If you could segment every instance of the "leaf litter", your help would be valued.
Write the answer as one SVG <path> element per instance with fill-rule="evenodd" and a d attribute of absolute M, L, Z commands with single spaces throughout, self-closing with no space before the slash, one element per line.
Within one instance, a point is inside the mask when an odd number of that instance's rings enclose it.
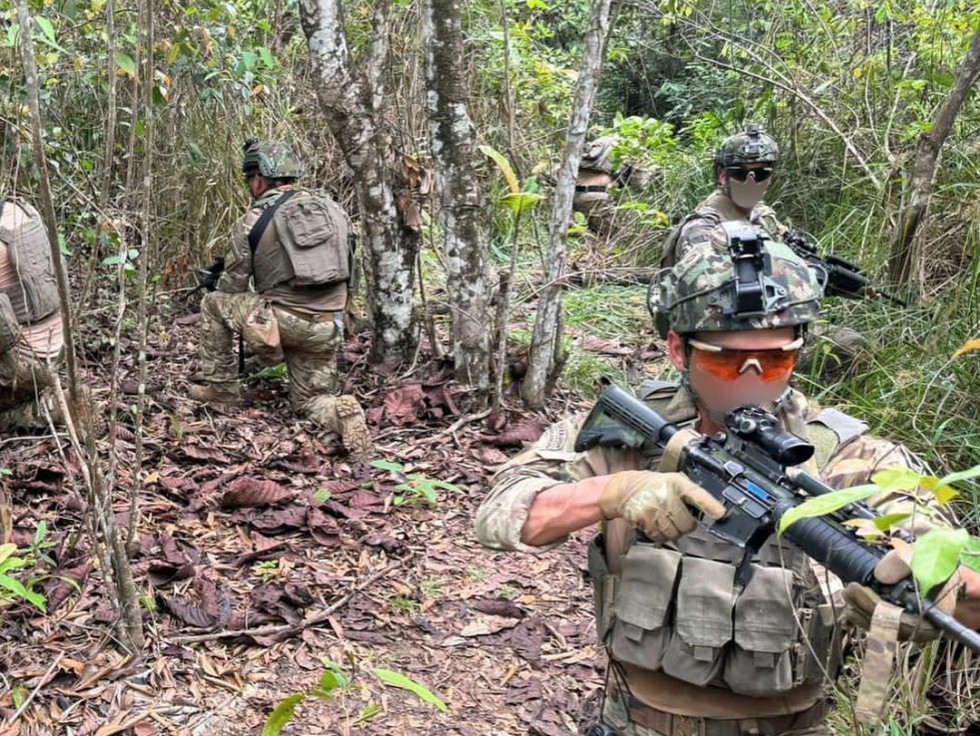
<path fill-rule="evenodd" d="M 130 660 L 110 644 L 114 615 L 83 520 L 87 503 L 75 459 L 62 460 L 54 439 L 14 438 L 0 446 L 0 466 L 10 471 L 3 484 L 13 500 L 13 541 L 26 547 L 44 520 L 52 565 L 41 587 L 48 599 L 48 616 L 19 603 L 0 610 L 0 666 L 6 685 L 0 697 L 0 734 L 256 735 L 278 702 L 295 693 L 311 693 L 323 672 L 321 656 L 342 664 L 350 675 L 383 667 L 425 685 L 449 706 L 446 714 L 371 677 L 332 702 L 307 697 L 284 734 L 566 734 L 595 714 L 603 654 L 595 642 L 589 585 L 583 572 L 587 531 L 542 558 L 485 551 L 474 538 L 473 521 L 493 467 L 537 438 L 551 419 L 581 406 L 560 393 L 544 416 L 528 415 L 513 398 L 499 415 L 453 425 L 473 410 L 471 393 L 453 382 L 450 363 L 421 361 L 408 376 L 366 369 L 370 335 L 354 336 L 346 346 L 345 391 L 359 395 L 377 439 L 377 457 L 403 466 L 406 473 L 454 484 L 463 493 L 439 493 L 437 506 L 394 502 L 399 475 L 350 462 L 336 437 L 296 419 L 281 381 L 262 380 L 245 384 L 243 409 L 233 412 L 212 411 L 184 398 L 188 357 L 175 347 L 196 343 L 194 321 L 181 318 L 149 332 L 168 341 L 156 347 L 154 394 L 147 398 L 139 521 L 130 550 L 148 641 L 145 657 Z M 117 519 L 127 527 L 136 448 L 129 414 L 120 411 L 116 445 L 120 465 L 115 484 Z M 90 386 L 107 386 L 109 355 L 89 352 L 84 366 Z M 135 380 L 136 366 L 131 361 L 120 366 L 123 387 Z M 122 389 L 115 400 L 122 411 L 132 407 L 135 398 Z M 352 724 L 372 704 L 384 710 L 373 719 Z M 29 692 L 34 695 L 16 721 L 7 723 Z"/>

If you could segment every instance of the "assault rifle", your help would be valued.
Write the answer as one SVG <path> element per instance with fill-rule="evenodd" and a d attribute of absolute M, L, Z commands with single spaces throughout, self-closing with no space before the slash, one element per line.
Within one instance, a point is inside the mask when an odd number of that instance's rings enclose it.
<path fill-rule="evenodd" d="M 217 286 L 218 281 L 225 268 L 225 260 L 223 256 L 217 256 L 214 261 L 208 268 L 195 270 L 195 278 L 199 286 L 209 292 L 215 291 Z"/>
<path fill-rule="evenodd" d="M 909 306 L 906 302 L 873 286 L 861 268 L 853 263 L 833 255 L 820 256 L 813 236 L 800 230 L 790 229 L 783 236 L 784 242 L 799 256 L 812 266 L 826 274 L 825 292 L 827 296 L 839 296 L 852 299 L 860 299 L 869 297 L 876 298 L 882 297 L 902 307 Z"/>
<path fill-rule="evenodd" d="M 726 416 L 726 432 L 715 437 L 697 435 L 683 447 L 678 469 L 724 504 L 728 513 L 709 527 L 711 534 L 746 551 L 742 569 L 774 531 L 784 513 L 805 500 L 831 492 L 832 488 L 804 472 L 787 473 L 787 468 L 806 462 L 813 455 L 814 447 L 802 438 L 779 429 L 776 417 L 755 406 L 742 406 Z M 882 598 L 917 616 L 921 615 L 952 638 L 980 654 L 980 632 L 973 631 L 928 601 L 920 598 L 911 575 L 895 585 L 883 585 L 874 575 L 875 566 L 889 550 L 882 544 L 868 544 L 845 521 L 856 518 L 875 519 L 876 513 L 865 504 L 853 503 L 831 515 L 798 520 L 785 531 L 784 537 L 843 581 L 858 583 L 874 590 Z M 649 455 L 664 447 L 680 429 L 620 387 L 612 386 L 605 391 L 586 420 L 575 442 L 578 453 L 597 445 L 624 446 Z"/>

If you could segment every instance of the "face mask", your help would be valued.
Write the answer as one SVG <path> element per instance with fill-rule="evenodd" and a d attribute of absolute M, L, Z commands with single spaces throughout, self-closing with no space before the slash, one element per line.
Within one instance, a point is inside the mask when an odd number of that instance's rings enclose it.
<path fill-rule="evenodd" d="M 770 179 L 757 183 L 751 176 L 742 182 L 729 178 L 727 182 L 729 196 L 738 207 L 744 210 L 750 210 L 763 199 L 763 197 L 771 182 Z"/>

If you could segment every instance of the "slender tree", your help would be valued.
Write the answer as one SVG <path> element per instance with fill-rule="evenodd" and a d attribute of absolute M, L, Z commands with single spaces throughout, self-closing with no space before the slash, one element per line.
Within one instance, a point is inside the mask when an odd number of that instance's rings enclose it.
<path fill-rule="evenodd" d="M 540 407 L 544 402 L 548 389 L 553 383 L 561 367 L 561 320 L 563 279 L 566 257 L 566 235 L 571 216 L 575 182 L 592 110 L 609 29 L 611 0 L 595 0 L 592 5 L 589 26 L 574 95 L 573 110 L 570 118 L 562 163 L 558 172 L 554 195 L 546 257 L 546 281 L 540 296 L 530 349 L 528 369 L 521 387 L 522 398 L 529 407 Z"/>
<path fill-rule="evenodd" d="M 354 172 L 365 245 L 365 270 L 369 291 L 369 309 L 374 331 L 372 358 L 375 362 L 395 363 L 407 361 L 413 357 L 418 339 L 418 319 L 413 303 L 416 257 L 420 243 L 419 233 L 403 223 L 396 205 L 395 184 L 383 122 L 386 98 L 383 80 L 388 50 L 390 0 L 380 0 L 375 9 L 371 50 L 364 63 L 355 67 L 350 55 L 341 0 L 302 0 L 300 6 L 301 22 L 307 39 L 320 103 L 326 123 Z"/>
<path fill-rule="evenodd" d="M 110 567 L 104 571 L 107 585 L 119 613 L 117 621 L 120 643 L 132 654 L 141 650 L 144 644 L 141 611 L 124 540 L 115 522 L 110 487 L 105 482 L 96 450 L 92 423 L 93 407 L 83 406 L 80 397 L 71 320 L 66 318 L 63 323 L 66 363 L 70 400 L 65 402 L 66 416 L 76 449 L 83 462 L 83 473 L 93 502 L 94 526 L 108 553 L 102 559 Z M 67 316 L 71 310 L 66 273 L 61 258 L 56 217 L 44 148 L 38 94 L 37 67 L 31 35 L 31 20 L 25 0 L 18 0 L 17 6 L 21 49 L 31 121 L 34 161 L 40 176 L 40 210 L 47 231 L 63 313 Z M 74 430 L 76 426 L 82 430 L 85 441 L 84 447 Z M 97 538 L 92 541 L 99 548 L 101 540 Z"/>
<path fill-rule="evenodd" d="M 907 292 L 911 297 L 918 297 L 922 291 L 922 255 L 919 251 L 917 234 L 926 215 L 933 191 L 938 163 L 942 148 L 951 131 L 968 93 L 980 76 L 980 28 L 978 28 L 966 54 L 957 71 L 954 84 L 939 111 L 932 128 L 921 135 L 917 144 L 911 169 L 909 183 L 896 240 L 892 248 L 889 260 L 889 277 L 893 284 Z"/>
<path fill-rule="evenodd" d="M 465 74 L 461 0 L 427 0 L 425 5 L 426 27 L 428 36 L 427 95 L 431 148 L 440 203 L 439 216 L 443 230 L 456 376 L 459 381 L 476 387 L 482 403 L 489 392 L 489 372 L 490 334 L 487 317 L 489 284 L 485 256 L 485 235 L 480 221 L 481 201 L 474 160 L 475 147 L 474 130 L 468 112 L 468 91 Z"/>

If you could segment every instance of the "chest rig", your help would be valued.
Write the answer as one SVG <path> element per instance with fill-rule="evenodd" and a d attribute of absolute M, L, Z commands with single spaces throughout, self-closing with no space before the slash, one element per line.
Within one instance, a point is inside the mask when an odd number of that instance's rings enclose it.
<path fill-rule="evenodd" d="M 835 675 L 840 663 L 840 645 L 832 610 L 804 553 L 789 543 L 771 536 L 751 559 L 743 562 L 744 551 L 713 536 L 704 525 L 670 545 L 654 545 L 642 540 L 620 520 L 612 520 L 590 545 L 589 568 L 594 584 L 599 639 L 608 647 L 611 659 L 655 671 L 698 686 L 713 686 L 755 697 L 771 697 L 803 685 L 822 683 Z M 648 381 L 639 397 L 680 427 L 692 427 L 696 419 L 695 411 L 671 406 L 678 385 Z M 661 456 L 643 459 L 648 469 L 657 470 Z"/>

